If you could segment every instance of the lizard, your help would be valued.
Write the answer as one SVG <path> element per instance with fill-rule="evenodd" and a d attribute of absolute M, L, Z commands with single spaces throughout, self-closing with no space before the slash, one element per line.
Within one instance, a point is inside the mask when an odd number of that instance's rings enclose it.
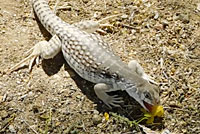
<path fill-rule="evenodd" d="M 122 98 L 116 95 L 111 96 L 106 93 L 108 92 L 120 90 L 125 91 L 141 105 L 145 109 L 148 111 L 151 111 L 153 106 L 159 105 L 160 101 L 159 94 L 159 88 L 151 83 L 151 79 L 145 74 L 143 69 L 136 60 L 133 60 L 128 63 L 128 65 L 119 58 L 119 56 L 115 55 L 110 48 L 108 43 L 105 42 L 101 37 L 97 35 L 92 33 L 99 25 L 93 21 L 84 22 L 71 25 L 65 22 L 60 18 L 53 13 L 50 8 L 46 0 L 32 0 L 33 8 L 36 14 L 40 21 L 43 25 L 50 33 L 53 37 L 48 41 L 42 41 L 36 44 L 31 50 L 33 50 L 32 54 L 21 62 L 20 64 L 26 60 L 32 58 L 29 64 L 29 71 L 31 68 L 35 59 L 37 65 L 39 62 L 39 57 L 46 59 L 53 58 L 58 52 L 62 51 L 64 57 L 66 61 L 73 70 L 81 77 L 95 84 L 94 86 L 94 90 L 98 98 L 104 102 L 108 107 L 112 108 L 112 106 L 116 107 L 120 107 L 120 103 L 123 102 Z M 14 70 L 16 66 L 15 66 L 10 70 Z"/>

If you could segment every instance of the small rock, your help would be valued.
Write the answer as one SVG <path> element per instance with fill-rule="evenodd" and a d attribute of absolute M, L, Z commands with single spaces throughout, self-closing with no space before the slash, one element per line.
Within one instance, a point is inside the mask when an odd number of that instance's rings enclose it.
<path fill-rule="evenodd" d="M 16 133 L 16 131 L 13 125 L 9 125 L 9 129 L 11 133 Z"/>
<path fill-rule="evenodd" d="M 170 134 L 171 133 L 168 129 L 164 129 L 161 134 Z"/>
<path fill-rule="evenodd" d="M 197 10 L 200 11 L 200 3 L 197 3 Z"/>
<path fill-rule="evenodd" d="M 176 13 L 173 17 L 174 20 L 179 20 L 183 22 L 184 23 L 188 23 L 189 21 L 189 15 L 187 14 Z"/>
<path fill-rule="evenodd" d="M 174 101 L 170 101 L 169 105 L 174 106 L 176 106 L 176 102 Z"/>
<path fill-rule="evenodd" d="M 187 130 L 186 129 L 182 129 L 183 134 L 184 133 L 187 133 Z"/>
<path fill-rule="evenodd" d="M 143 3 L 145 3 L 149 0 L 142 0 Z"/>
<path fill-rule="evenodd" d="M 97 125 L 102 122 L 102 119 L 100 115 L 96 114 L 92 117 L 93 124 L 94 123 L 96 125 Z"/>
<path fill-rule="evenodd" d="M 85 3 L 85 4 L 89 2 L 89 0 L 83 0 L 81 1 Z"/>
<path fill-rule="evenodd" d="M 159 14 L 156 10 L 154 18 L 155 20 L 158 19 L 159 15 Z"/>
<path fill-rule="evenodd" d="M 164 28 L 169 25 L 169 22 L 167 20 L 163 20 L 162 23 Z"/>
<path fill-rule="evenodd" d="M 62 123 L 60 122 L 59 121 L 55 123 L 55 126 L 58 126 Z"/>
<path fill-rule="evenodd" d="M 21 82 L 20 81 L 16 81 L 17 84 L 21 84 Z"/>
<path fill-rule="evenodd" d="M 173 20 L 179 20 L 180 18 L 180 16 L 177 12 L 175 15 L 174 13 Z"/>
<path fill-rule="evenodd" d="M 178 123 L 182 125 L 180 126 L 186 126 L 188 124 L 184 121 L 181 121 Z"/>
<path fill-rule="evenodd" d="M 173 116 L 169 114 L 166 116 L 166 119 L 170 119 L 169 120 L 173 119 Z"/>
<path fill-rule="evenodd" d="M 2 118 L 6 118 L 8 115 L 7 111 L 4 110 L 0 112 L 1 119 Z"/>
<path fill-rule="evenodd" d="M 95 114 L 99 114 L 99 111 L 95 110 L 92 112 Z"/>
<path fill-rule="evenodd" d="M 1 96 L 0 97 L 0 103 L 3 102 L 3 98 L 5 97 Z"/>
<path fill-rule="evenodd" d="M 128 17 L 129 16 L 125 14 L 120 17 L 123 19 L 127 19 Z"/>
<path fill-rule="evenodd" d="M 132 29 L 131 32 L 133 34 L 135 34 L 137 31 L 134 29 Z"/>
<path fill-rule="evenodd" d="M 77 95 L 76 98 L 81 100 L 82 98 L 82 96 L 81 95 Z"/>
<path fill-rule="evenodd" d="M 156 28 L 154 29 L 161 30 L 163 29 L 163 25 L 161 24 L 156 24 L 154 27 Z"/>
<path fill-rule="evenodd" d="M 7 32 L 4 30 L 1 31 L 2 35 L 3 34 Z"/>

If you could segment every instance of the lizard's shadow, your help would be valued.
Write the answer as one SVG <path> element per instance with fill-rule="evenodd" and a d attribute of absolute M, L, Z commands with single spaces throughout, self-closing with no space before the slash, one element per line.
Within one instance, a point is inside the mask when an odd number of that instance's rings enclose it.
<path fill-rule="evenodd" d="M 71 77 L 75 82 L 76 84 L 87 97 L 89 99 L 95 103 L 97 104 L 97 105 L 96 109 L 100 112 L 114 112 L 120 115 L 128 118 L 131 120 L 135 120 L 141 118 L 143 115 L 143 113 L 141 113 L 141 108 L 139 104 L 124 91 L 115 91 L 107 94 L 112 95 L 117 95 L 121 97 L 123 97 L 124 102 L 121 106 L 123 107 L 109 109 L 103 102 L 98 99 L 94 91 L 93 86 L 94 88 L 94 83 L 87 81 L 80 77 L 66 62 L 63 56 L 62 52 L 60 52 L 52 59 L 45 60 L 47 59 L 42 60 L 42 67 L 46 74 L 50 76 L 51 76 L 59 72 L 60 68 L 64 65 L 65 71 L 68 71 Z M 40 30 L 46 40 L 49 40 L 51 37 L 50 33 L 45 29 L 39 21 L 37 17 L 36 16 L 36 20 L 38 24 Z M 161 126 L 159 127 L 162 127 L 162 123 Z"/>
<path fill-rule="evenodd" d="M 134 120 L 139 118 L 142 116 L 140 110 L 140 105 L 124 91 L 115 91 L 107 94 L 112 95 L 117 95 L 121 97 L 123 97 L 124 102 L 121 106 L 123 107 L 119 108 L 114 107 L 116 108 L 109 109 L 102 101 L 98 99 L 95 93 L 93 88 L 95 84 L 88 81 L 80 77 L 66 62 L 64 58 L 62 53 L 60 51 L 53 59 L 43 60 L 42 61 L 42 67 L 46 74 L 50 76 L 54 75 L 55 74 L 60 71 L 60 69 L 64 64 L 64 68 L 66 72 L 67 70 L 69 74 L 76 84 L 81 90 L 87 97 L 89 99 L 95 103 L 96 105 L 97 103 L 96 109 L 100 112 L 114 112 L 120 115 L 127 117 L 131 120 Z"/>
<path fill-rule="evenodd" d="M 143 116 L 143 114 L 140 109 L 141 109 L 141 106 L 131 97 L 124 91 L 115 91 L 107 94 L 112 95 L 118 95 L 119 97 L 123 97 L 124 103 L 120 105 L 122 106 L 120 108 L 114 107 L 111 109 L 110 109 L 99 99 L 97 97 L 95 93 L 93 88 L 95 84 L 88 81 L 80 77 L 66 62 L 63 56 L 62 52 L 59 52 L 53 59 L 43 60 L 42 61 L 42 67 L 45 72 L 47 75 L 51 76 L 57 73 L 61 68 L 64 64 L 64 70 L 67 71 L 78 87 L 82 92 L 89 99 L 96 104 L 97 104 L 96 109 L 100 112 L 102 113 L 107 112 L 112 112 L 116 113 L 121 116 L 124 117 L 128 118 L 130 120 L 138 120 L 142 118 Z M 161 124 L 156 126 L 151 126 L 153 127 L 152 129 L 159 129 L 163 128 L 163 123 L 159 123 Z M 157 119 L 156 118 L 155 122 L 161 122 L 161 118 Z"/>

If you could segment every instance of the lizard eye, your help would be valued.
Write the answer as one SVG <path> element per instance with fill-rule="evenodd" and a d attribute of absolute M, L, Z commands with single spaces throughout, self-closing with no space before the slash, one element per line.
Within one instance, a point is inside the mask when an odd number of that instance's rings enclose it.
<path fill-rule="evenodd" d="M 152 99 L 151 94 L 148 92 L 144 92 L 145 99 L 146 98 L 150 100 Z"/>

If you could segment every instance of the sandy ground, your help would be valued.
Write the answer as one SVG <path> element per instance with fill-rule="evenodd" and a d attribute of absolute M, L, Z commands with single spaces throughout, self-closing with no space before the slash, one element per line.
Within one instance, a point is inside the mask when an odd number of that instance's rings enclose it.
<path fill-rule="evenodd" d="M 142 133 L 143 129 L 138 129 L 137 125 L 130 125 L 129 121 L 138 120 L 144 115 L 140 111 L 140 106 L 124 92 L 115 92 L 112 94 L 117 94 L 125 98 L 125 101 L 121 108 L 108 109 L 95 95 L 93 89 L 93 84 L 81 79 L 66 63 L 61 53 L 51 60 L 43 60 L 39 66 L 34 66 L 30 75 L 26 66 L 8 75 L 7 70 L 26 57 L 25 53 L 38 42 L 42 40 L 49 40 L 51 36 L 48 33 L 36 20 L 30 4 L 28 0 L 1 0 L 0 3 L 0 133 L 4 134 L 15 133 L 23 134 L 52 133 L 68 133 L 72 134 L 83 133 L 111 133 L 115 134 L 122 133 Z M 112 45 L 113 51 L 121 57 L 126 62 L 135 59 L 142 65 L 146 73 L 153 77 L 155 81 L 159 83 L 161 99 L 161 103 L 164 107 L 165 111 L 165 115 L 163 119 L 154 124 L 147 125 L 145 122 L 140 123 L 156 131 L 161 131 L 166 128 L 171 132 L 178 133 L 191 134 L 200 133 L 200 0 L 164 0 L 162 1 L 154 0 L 61 0 L 57 7 L 57 15 L 70 24 L 84 20 L 99 20 L 108 16 L 121 13 L 122 15 L 111 19 L 105 23 L 113 24 L 113 27 L 107 27 L 102 29 L 106 32 L 101 36 Z M 105 112 L 109 113 L 110 117 L 108 121 L 104 117 Z M 49 1 L 52 8 L 55 4 L 55 0 Z M 127 117 L 128 121 L 121 117 Z"/>

